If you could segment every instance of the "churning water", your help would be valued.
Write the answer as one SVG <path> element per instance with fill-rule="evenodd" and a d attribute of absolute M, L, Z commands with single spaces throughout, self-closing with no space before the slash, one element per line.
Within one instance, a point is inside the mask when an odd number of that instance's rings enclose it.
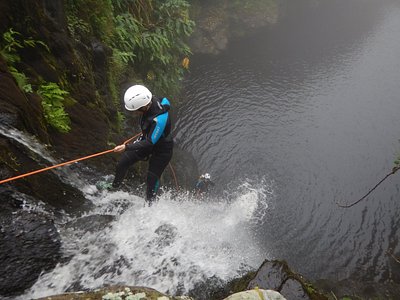
<path fill-rule="evenodd" d="M 53 271 L 42 274 L 36 283 L 24 294 L 13 299 L 32 299 L 72 291 L 96 288 L 111 284 L 143 285 L 173 294 L 178 293 L 186 293 L 198 284 L 212 277 L 221 280 L 231 279 L 257 267 L 269 255 L 260 248 L 253 229 L 264 222 L 268 207 L 275 202 L 274 182 L 266 177 L 257 179 L 243 178 L 221 196 L 200 199 L 189 193 L 174 194 L 165 190 L 158 202 L 150 207 L 144 205 L 144 199 L 138 196 L 140 189 L 132 193 L 119 191 L 113 192 L 100 191 L 95 185 L 84 184 L 85 178 L 76 167 L 72 172 L 62 168 L 55 171 L 62 179 L 79 188 L 95 206 L 91 211 L 80 217 L 54 216 L 61 238 L 64 258 Z M 32 136 L 12 128 L 0 128 L 0 133 L 37 156 L 38 160 L 43 160 L 49 165 L 57 163 L 45 147 Z M 44 212 L 42 207 L 29 204 L 29 210 Z M 93 181 L 92 177 L 86 180 Z"/>
<path fill-rule="evenodd" d="M 259 183 L 245 182 L 223 198 L 200 200 L 185 194 L 171 196 L 170 192 L 165 192 L 159 201 L 150 207 L 144 206 L 143 198 L 124 192 L 99 192 L 95 186 L 86 186 L 82 188 L 96 205 L 96 209 L 79 219 L 75 219 L 59 227 L 67 262 L 59 264 L 52 272 L 42 275 L 34 286 L 20 299 L 33 298 L 65 292 L 70 289 L 75 290 L 101 287 L 108 284 L 123 284 L 148 286 L 168 293 L 188 292 L 195 284 L 214 276 L 223 280 L 233 278 L 247 270 L 256 268 L 269 254 L 261 250 L 252 229 L 263 222 L 269 203 L 274 202 L 273 183 L 262 179 Z"/>

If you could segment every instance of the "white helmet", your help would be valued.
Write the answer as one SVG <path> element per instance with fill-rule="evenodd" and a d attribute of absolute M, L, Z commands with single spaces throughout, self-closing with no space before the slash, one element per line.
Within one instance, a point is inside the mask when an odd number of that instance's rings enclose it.
<path fill-rule="evenodd" d="M 130 87 L 125 91 L 124 98 L 125 108 L 130 111 L 134 111 L 139 109 L 140 108 L 149 104 L 152 98 L 152 94 L 145 86 L 139 85 L 135 85 Z"/>
<path fill-rule="evenodd" d="M 211 180 L 211 177 L 209 173 L 205 173 L 204 176 L 205 179 L 207 180 Z"/>

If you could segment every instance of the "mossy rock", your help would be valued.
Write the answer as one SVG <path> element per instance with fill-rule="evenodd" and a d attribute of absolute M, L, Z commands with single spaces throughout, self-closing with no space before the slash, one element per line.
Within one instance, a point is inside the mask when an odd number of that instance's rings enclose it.
<path fill-rule="evenodd" d="M 111 287 L 103 288 L 93 291 L 86 292 L 68 293 L 53 296 L 43 297 L 36 300 L 95 300 L 112 299 L 111 296 L 107 299 L 106 294 L 113 294 L 116 296 L 115 294 L 123 292 L 127 297 L 128 293 L 128 289 L 132 295 L 144 293 L 146 298 L 139 298 L 142 300 L 185 300 L 183 299 L 191 300 L 187 297 L 171 297 L 164 294 L 153 289 L 144 287 L 120 286 L 113 286 Z M 125 299 L 125 296 L 122 296 L 121 299 Z"/>

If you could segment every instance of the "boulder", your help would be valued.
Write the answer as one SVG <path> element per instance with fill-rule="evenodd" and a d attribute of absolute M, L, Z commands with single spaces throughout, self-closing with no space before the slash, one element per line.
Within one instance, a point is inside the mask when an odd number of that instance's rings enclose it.
<path fill-rule="evenodd" d="M 193 300 L 195 299 L 188 296 L 169 296 L 150 288 L 142 287 L 113 286 L 111 287 L 104 288 L 89 292 L 68 293 L 60 295 L 50 296 L 38 299 L 36 300 L 49 300 L 47 299 L 56 300 L 98 300 L 102 299 L 104 300 L 119 299 L 123 300 L 127 299 L 144 300 Z M 287 300 L 280 293 L 272 290 L 267 290 L 256 289 L 252 290 L 236 293 L 223 300 Z"/>
<path fill-rule="evenodd" d="M 328 298 L 324 295 L 320 293 L 308 282 L 299 274 L 296 273 L 291 270 L 285 261 L 272 261 L 266 260 L 261 266 L 252 280 L 248 284 L 247 288 L 250 289 L 256 288 L 265 289 L 272 289 L 280 292 L 285 298 L 292 300 L 327 300 Z"/>
<path fill-rule="evenodd" d="M 241 2 L 225 0 L 219 0 L 217 1 L 200 1 L 192 3 L 192 9 L 191 14 L 196 24 L 195 30 L 190 39 L 190 44 L 191 48 L 194 53 L 217 54 L 225 50 L 231 40 L 237 37 L 253 32 L 259 28 L 274 24 L 278 21 L 279 13 L 278 1 L 249 1 L 244 4 Z"/>
<path fill-rule="evenodd" d="M 150 288 L 143 287 L 123 286 L 110 286 L 112 287 L 102 288 L 97 290 L 86 292 L 69 293 L 41 298 L 36 300 L 100 300 L 106 300 L 119 299 L 123 300 L 127 299 L 142 300 L 195 300 L 191 298 L 186 296 L 169 296 Z"/>
<path fill-rule="evenodd" d="M 61 253 L 60 249 L 61 245 L 59 234 L 50 217 L 44 214 L 38 212 L 23 210 L 19 210 L 11 214 L 9 209 L 14 209 L 16 208 L 12 206 L 18 205 L 18 200 L 9 195 L 9 199 L 6 199 L 7 195 L 3 193 L 1 199 L 3 209 L 5 205 L 4 201 L 11 206 L 7 209 L 1 210 L 0 235 L 0 272 L 1 276 L 0 285 L 0 295 L 5 296 L 9 296 L 21 294 L 24 290 L 32 286 L 41 273 L 53 269 L 61 257 Z"/>
<path fill-rule="evenodd" d="M 278 292 L 271 290 L 253 289 L 255 290 L 250 290 L 237 293 L 234 294 L 224 299 L 225 300 L 266 300 L 264 299 L 273 300 L 286 300 L 286 298 L 284 297 Z M 287 298 L 290 299 L 292 298 Z"/>

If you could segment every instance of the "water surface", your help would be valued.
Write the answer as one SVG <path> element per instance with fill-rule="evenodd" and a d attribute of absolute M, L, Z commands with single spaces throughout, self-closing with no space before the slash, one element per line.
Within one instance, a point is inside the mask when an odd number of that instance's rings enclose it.
<path fill-rule="evenodd" d="M 389 172 L 400 149 L 400 83 L 400 4 L 396 2 L 351 0 L 347 1 L 331 1 L 311 9 L 300 6 L 275 26 L 261 30 L 252 36 L 231 42 L 228 49 L 218 56 L 193 56 L 190 77 L 185 81 L 184 106 L 179 110 L 176 135 L 180 144 L 195 155 L 201 171 L 209 171 L 222 191 L 239 180 L 265 178 L 274 183 L 275 198 L 262 222 L 251 230 L 261 244 L 266 257 L 284 259 L 298 271 L 312 278 L 330 277 L 340 279 L 352 276 L 364 279 L 385 280 L 398 278 L 400 269 L 388 253 L 400 254 L 398 243 L 399 174 L 392 176 L 366 200 L 351 209 L 340 209 L 335 202 L 348 203 L 357 200 Z"/>

